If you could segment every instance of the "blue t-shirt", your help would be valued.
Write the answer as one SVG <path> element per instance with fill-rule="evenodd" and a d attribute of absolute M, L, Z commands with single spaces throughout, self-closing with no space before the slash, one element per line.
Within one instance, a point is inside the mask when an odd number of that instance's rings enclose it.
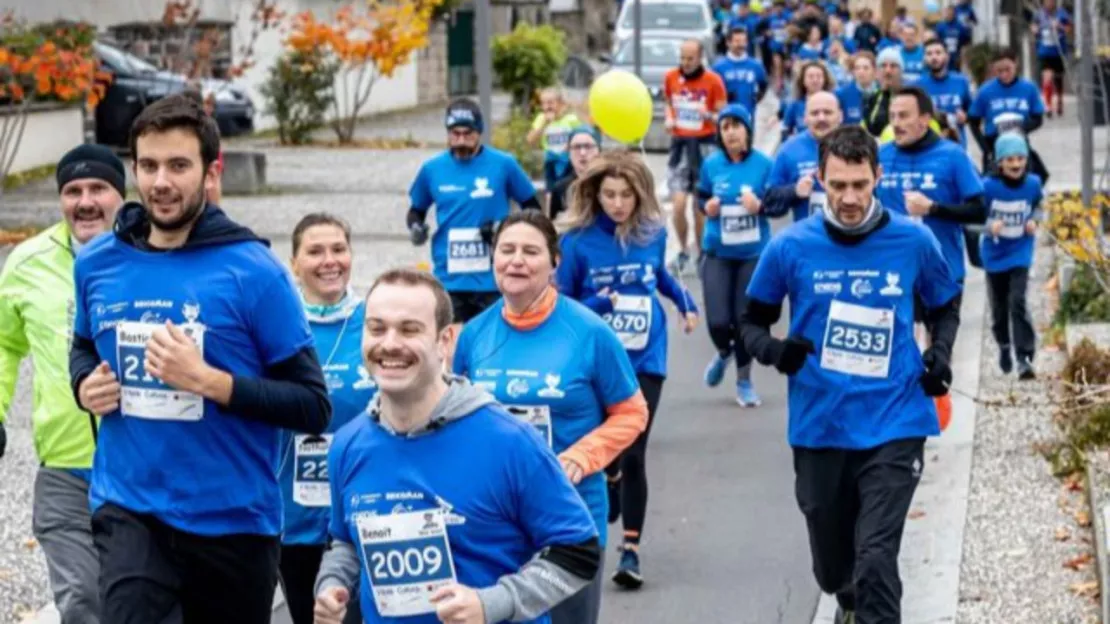
<path fill-rule="evenodd" d="M 958 128 L 961 139 L 961 145 L 966 149 L 967 144 L 966 127 L 956 124 L 956 113 L 961 110 L 966 112 L 971 104 L 970 82 L 963 74 L 949 70 L 941 80 L 936 79 L 931 72 L 924 73 L 915 86 L 919 86 L 930 95 L 936 110 L 947 115 L 949 127 Z"/>
<path fill-rule="evenodd" d="M 781 124 L 783 133 L 788 137 L 793 136 L 799 132 L 806 130 L 805 121 L 805 112 L 806 104 L 805 95 L 801 98 L 780 102 L 780 110 L 779 114 L 782 120 Z"/>
<path fill-rule="evenodd" d="M 278 536 L 282 526 L 282 497 L 277 478 L 281 431 L 271 425 L 245 418 L 199 396 L 176 390 L 145 373 L 146 343 L 153 331 L 171 321 L 196 340 L 206 363 L 233 376 L 260 377 L 267 368 L 287 359 L 313 343 L 300 298 L 289 274 L 271 250 L 261 242 L 249 241 L 149 253 L 121 242 L 114 234 L 96 238 L 78 256 L 75 271 L 76 304 L 75 335 L 94 341 L 98 355 L 109 363 L 121 385 L 121 409 L 102 418 L 90 492 L 92 510 L 110 502 L 136 513 L 148 514 L 179 530 L 209 536 L 246 533 Z"/>
<path fill-rule="evenodd" d="M 816 177 L 818 166 L 819 144 L 809 131 L 806 130 L 795 135 L 782 144 L 773 162 L 768 187 L 776 187 L 786 185 L 795 185 L 800 178 L 809 174 L 814 174 L 814 185 L 809 201 L 803 200 L 796 202 L 792 209 L 794 221 L 802 221 L 811 214 L 822 210 L 825 199 L 825 193 Z"/>
<path fill-rule="evenodd" d="M 496 290 L 491 268 L 491 250 L 480 236 L 480 226 L 486 222 L 500 222 L 510 214 L 510 200 L 521 203 L 535 196 L 535 189 L 530 179 L 513 156 L 489 146 L 483 146 L 478 154 L 469 160 L 459 160 L 446 151 L 424 163 L 412 184 L 409 194 L 412 208 L 423 213 L 435 204 L 436 229 L 432 237 L 432 255 L 435 275 L 449 292 L 465 291 L 492 292 Z"/>
<path fill-rule="evenodd" d="M 972 2 L 968 1 L 955 4 L 955 14 L 958 21 L 967 28 L 970 28 L 977 25 L 977 17 Z"/>
<path fill-rule="evenodd" d="M 823 40 L 812 46 L 809 42 L 798 44 L 794 52 L 794 57 L 796 61 L 802 63 L 813 60 L 822 60 L 826 49 L 826 42 Z"/>
<path fill-rule="evenodd" d="M 960 23 L 955 17 L 952 21 L 940 22 L 934 26 L 934 31 L 937 37 L 944 43 L 949 55 L 949 69 L 956 70 L 960 65 L 960 55 L 963 48 L 971 42 L 971 32 L 969 28 Z"/>
<path fill-rule="evenodd" d="M 843 112 L 843 121 L 842 125 L 858 125 L 863 119 L 863 109 L 865 100 L 864 93 L 857 84 L 853 81 L 839 88 L 836 93 L 837 98 Z"/>
<path fill-rule="evenodd" d="M 332 420 L 323 436 L 315 436 L 284 430 L 282 444 L 283 453 L 279 477 L 284 498 L 285 521 L 282 539 L 283 544 L 322 545 L 327 541 L 331 499 L 328 483 L 327 453 L 334 433 L 364 411 L 376 392 L 377 386 L 363 363 L 361 348 L 365 310 L 364 302 L 359 302 L 347 316 L 322 322 L 310 320 L 309 324 L 318 356 L 324 372 L 332 408 Z"/>
<path fill-rule="evenodd" d="M 828 48 L 832 41 L 836 40 L 840 41 L 844 49 L 844 52 L 849 55 L 855 53 L 858 49 L 855 41 L 844 34 L 837 36 L 831 36 L 826 39 L 825 44 L 825 54 L 827 57 Z"/>
<path fill-rule="evenodd" d="M 1038 29 L 1037 34 L 1037 44 L 1036 48 L 1038 58 L 1057 58 L 1067 56 L 1068 50 L 1067 33 L 1065 26 L 1070 25 L 1071 19 L 1067 11 L 1060 6 L 1051 16 L 1042 8 L 1038 9 L 1034 15 L 1034 19 Z"/>
<path fill-rule="evenodd" d="M 766 23 L 770 38 L 770 48 L 773 53 L 780 54 L 784 54 L 789 40 L 789 34 L 788 29 L 790 22 L 790 18 L 788 14 L 784 13 L 777 15 L 769 15 L 766 20 Z"/>
<path fill-rule="evenodd" d="M 961 204 L 984 192 L 980 177 L 967 153 L 958 144 L 940 138 L 931 145 L 917 152 L 904 151 L 892 142 L 880 146 L 879 159 L 883 172 L 877 193 L 885 208 L 902 215 L 907 215 L 904 199 L 904 192 L 918 191 L 936 203 L 950 205 Z M 932 231 L 939 242 L 944 256 L 950 264 L 950 275 L 959 282 L 965 277 L 963 225 L 956 222 L 925 215 L 923 222 Z"/>
<path fill-rule="evenodd" d="M 627 351 L 637 374 L 644 373 L 665 377 L 667 373 L 667 340 L 666 315 L 657 293 L 672 299 L 681 313 L 696 312 L 697 308 L 690 294 L 667 270 L 665 260 L 667 234 L 665 226 L 646 244 L 630 242 L 625 247 L 615 236 L 616 224 L 605 215 L 600 215 L 595 222 L 586 228 L 569 232 L 561 238 L 561 258 L 554 278 L 560 292 L 584 304 L 602 317 L 616 333 Z M 615 307 L 609 297 L 597 294 L 607 288 L 621 297 Z"/>
<path fill-rule="evenodd" d="M 743 105 L 750 111 L 755 111 L 757 103 L 756 98 L 760 90 L 766 87 L 768 82 L 766 72 L 762 64 L 748 55 L 737 60 L 726 55 L 722 57 L 713 65 L 712 70 L 721 76 L 725 84 L 729 103 L 738 103 Z"/>
<path fill-rule="evenodd" d="M 912 50 L 908 49 L 903 46 L 900 51 L 903 61 L 903 82 L 906 84 L 912 84 L 928 72 L 924 62 L 924 46 L 919 45 Z"/>
<path fill-rule="evenodd" d="M 716 217 L 706 217 L 703 236 L 702 249 L 715 257 L 737 259 L 748 259 L 758 256 L 771 237 L 770 219 L 764 214 L 749 215 L 739 200 L 746 189 L 761 199 L 768 186 L 772 165 L 771 160 L 761 152 L 753 149 L 743 161 L 733 162 L 722 149 L 713 154 L 702 163 L 698 186 L 698 193 L 721 199 L 721 213 Z"/>
<path fill-rule="evenodd" d="M 333 538 L 354 545 L 360 556 L 360 601 L 362 616 L 367 623 L 402 622 L 409 624 L 439 624 L 435 614 L 390 618 L 380 616 L 370 580 L 385 590 L 414 584 L 450 581 L 452 569 L 459 584 L 478 589 L 495 585 L 499 577 L 515 573 L 540 551 L 550 546 L 582 543 L 598 535 L 587 510 L 563 473 L 558 461 L 531 429 L 491 403 L 432 432 L 413 436 L 392 435 L 367 413 L 338 431 L 329 455 L 332 508 L 330 531 Z M 359 531 L 359 522 L 396 523 L 399 528 L 410 513 L 418 515 L 416 529 L 439 513 L 445 526 L 447 547 L 441 538 L 429 537 L 383 542 Z M 549 615 L 530 621 L 536 624 L 550 623 Z"/>
<path fill-rule="evenodd" d="M 914 339 L 914 294 L 919 295 L 930 309 L 949 302 L 959 292 L 932 233 L 900 215 L 890 214 L 890 221 L 853 246 L 838 244 L 829 237 L 822 218 L 815 217 L 787 228 L 773 239 L 760 258 L 746 294 L 764 304 L 777 305 L 788 297 L 790 314 L 789 336 L 805 337 L 815 345 L 816 353 L 808 356 L 803 368 L 788 380 L 789 442 L 793 447 L 867 449 L 898 439 L 939 434 L 936 408 L 918 381 L 924 370 L 920 351 Z"/>
<path fill-rule="evenodd" d="M 1027 174 L 1020 185 L 1010 186 L 994 175 L 984 179 L 984 198 L 988 208 L 988 224 L 997 219 L 1004 222 L 1002 233 L 996 238 L 986 231 L 980 238 L 980 251 L 984 269 L 988 272 L 1000 272 L 1020 267 L 1031 267 L 1033 259 L 1035 235 L 1026 234 L 1025 227 L 1026 222 L 1037 219 L 1036 213 L 1043 198 L 1041 178 L 1033 174 Z"/>
<path fill-rule="evenodd" d="M 1032 115 L 1044 115 L 1045 107 L 1039 88 L 1029 80 L 1019 77 L 1009 85 L 1004 85 L 996 78 L 990 80 L 980 88 L 974 99 L 968 112 L 968 116 L 983 119 L 983 135 L 993 137 L 1001 133 L 1011 131 L 1022 131 L 1024 122 Z"/>
<path fill-rule="evenodd" d="M 460 335 L 454 359 L 454 370 L 494 395 L 502 404 L 532 421 L 558 455 L 600 426 L 606 417 L 606 409 L 631 398 L 640 387 L 627 352 L 617 336 L 601 318 L 581 304 L 567 297 L 559 296 L 550 317 L 529 331 L 513 328 L 502 316 L 504 300 L 496 303 L 466 325 Z M 600 471 L 583 479 L 577 488 L 593 516 L 602 544 L 606 543 L 608 500 L 604 474 Z"/>

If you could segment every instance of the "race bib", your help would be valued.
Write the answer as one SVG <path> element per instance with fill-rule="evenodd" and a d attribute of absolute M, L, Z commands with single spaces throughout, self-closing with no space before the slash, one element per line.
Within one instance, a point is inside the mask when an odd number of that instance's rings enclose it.
<path fill-rule="evenodd" d="M 1002 220 L 1003 224 L 999 237 L 1009 239 L 1017 239 L 1025 236 L 1026 209 L 1027 205 L 1025 201 L 994 201 L 991 205 L 991 215 L 992 219 Z"/>
<path fill-rule="evenodd" d="M 546 405 L 506 405 L 507 410 L 514 416 L 522 421 L 535 427 L 550 448 L 553 444 L 553 432 L 550 407 Z"/>
<path fill-rule="evenodd" d="M 448 234 L 448 273 L 474 273 L 487 272 L 491 270 L 491 260 L 489 247 L 482 239 L 479 228 L 452 228 Z"/>
<path fill-rule="evenodd" d="M 307 435 L 296 435 L 294 439 L 294 447 L 295 469 L 293 487 L 293 499 L 295 503 L 307 507 L 330 507 L 330 485 L 328 479 L 328 453 L 334 434 L 324 434 L 319 436 Z"/>
<path fill-rule="evenodd" d="M 612 312 L 603 317 L 617 335 L 624 347 L 628 350 L 642 350 L 647 346 L 652 319 L 652 297 L 646 296 L 618 295 L 617 301 Z"/>
<path fill-rule="evenodd" d="M 810 214 L 823 213 L 825 205 L 827 201 L 827 197 L 826 193 L 817 191 L 812 191 L 809 200 Z"/>
<path fill-rule="evenodd" d="M 1057 45 L 1056 32 L 1052 25 L 1046 25 L 1041 27 L 1041 33 L 1042 45 L 1045 47 L 1053 47 Z"/>
<path fill-rule="evenodd" d="M 822 368 L 847 374 L 873 378 L 886 378 L 889 372 L 894 322 L 894 310 L 875 308 L 834 300 L 830 306 L 821 355 L 820 364 Z"/>
<path fill-rule="evenodd" d="M 683 130 L 690 131 L 698 131 L 702 129 L 704 121 L 700 101 L 683 99 L 677 99 L 674 106 L 676 118 L 676 127 Z"/>
<path fill-rule="evenodd" d="M 363 568 L 368 577 L 377 610 L 382 617 L 403 617 L 435 613 L 435 609 L 429 598 L 440 588 L 456 581 L 443 510 L 436 509 L 383 515 L 356 514 L 359 540 L 363 555 Z"/>
<path fill-rule="evenodd" d="M 750 215 L 743 205 L 737 204 L 720 206 L 721 243 L 726 246 L 748 244 L 758 242 L 761 238 L 761 232 L 757 215 Z"/>
<path fill-rule="evenodd" d="M 1009 132 L 1016 132 L 1024 134 L 1023 127 L 1024 117 L 1020 114 L 1011 112 L 1007 112 L 995 116 L 992 120 L 998 135 Z"/>
<path fill-rule="evenodd" d="M 561 127 L 557 128 L 549 128 L 546 133 L 547 145 L 548 151 L 559 154 L 566 152 L 568 140 L 569 132 L 566 128 Z"/>
<path fill-rule="evenodd" d="M 118 365 L 120 369 L 120 411 L 125 416 L 156 420 L 179 421 L 200 421 L 203 417 L 204 409 L 203 396 L 174 389 L 145 371 L 146 345 L 155 330 L 164 326 L 159 323 L 122 321 L 116 325 L 116 352 Z M 197 345 L 202 357 L 204 353 L 204 326 L 198 323 L 187 323 L 179 326 Z"/>

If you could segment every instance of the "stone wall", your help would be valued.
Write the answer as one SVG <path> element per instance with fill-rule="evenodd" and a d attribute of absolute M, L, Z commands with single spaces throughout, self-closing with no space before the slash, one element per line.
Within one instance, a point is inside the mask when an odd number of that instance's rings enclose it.
<path fill-rule="evenodd" d="M 448 24 L 441 21 L 435 25 L 429 34 L 429 42 L 427 47 L 419 52 L 416 63 L 418 72 L 417 79 L 417 90 L 418 104 L 428 104 L 447 101 L 448 96 Z"/>
<path fill-rule="evenodd" d="M 550 21 L 553 26 L 564 32 L 568 52 L 573 55 L 588 55 L 585 14 L 581 9 L 563 12 L 551 12 Z"/>

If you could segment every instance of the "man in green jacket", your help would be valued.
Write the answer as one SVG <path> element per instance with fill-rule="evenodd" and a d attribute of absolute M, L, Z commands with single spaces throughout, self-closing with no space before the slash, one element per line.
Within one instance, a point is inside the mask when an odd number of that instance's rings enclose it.
<path fill-rule="evenodd" d="M 107 147 L 83 144 L 67 153 L 58 164 L 57 177 L 63 220 L 14 248 L 0 271 L 0 458 L 5 448 L 4 420 L 11 409 L 21 360 L 31 354 L 34 366 L 32 415 L 34 446 L 41 465 L 34 484 L 33 531 L 46 557 L 52 587 L 62 624 L 95 624 L 99 623 L 98 561 L 92 538 L 88 496 L 89 478 L 96 441 L 97 419 L 76 406 L 70 386 L 68 359 L 74 312 L 74 260 L 81 247 L 98 235 L 110 229 L 125 194 L 125 172 L 123 164 Z"/>

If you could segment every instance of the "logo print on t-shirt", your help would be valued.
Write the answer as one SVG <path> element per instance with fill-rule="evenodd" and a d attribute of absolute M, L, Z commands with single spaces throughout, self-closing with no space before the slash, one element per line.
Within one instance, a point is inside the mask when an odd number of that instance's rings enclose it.
<path fill-rule="evenodd" d="M 900 278 L 900 274 L 896 272 L 888 272 L 886 275 L 886 285 L 880 290 L 880 294 L 886 296 L 900 296 L 904 293 L 899 284 Z"/>
<path fill-rule="evenodd" d="M 470 197 L 475 199 L 492 197 L 495 193 L 489 187 L 489 182 L 488 178 L 483 177 L 475 178 L 475 189 L 471 192 Z"/>
<path fill-rule="evenodd" d="M 863 298 L 872 293 L 873 292 L 873 288 L 869 280 L 861 278 L 857 278 L 851 283 L 850 290 L 853 296 L 857 298 Z"/>
<path fill-rule="evenodd" d="M 526 394 L 527 394 L 530 388 L 528 383 L 524 378 L 514 377 L 508 384 L 506 388 L 506 393 L 512 398 L 517 398 Z"/>
<path fill-rule="evenodd" d="M 565 396 L 565 392 L 558 388 L 561 380 L 561 376 L 554 373 L 549 373 L 545 378 L 546 388 L 542 389 L 537 393 L 539 397 L 550 398 L 561 398 Z"/>
<path fill-rule="evenodd" d="M 358 370 L 359 379 L 354 383 L 352 387 L 357 390 L 367 389 L 376 387 L 376 383 L 364 365 L 359 365 Z"/>

